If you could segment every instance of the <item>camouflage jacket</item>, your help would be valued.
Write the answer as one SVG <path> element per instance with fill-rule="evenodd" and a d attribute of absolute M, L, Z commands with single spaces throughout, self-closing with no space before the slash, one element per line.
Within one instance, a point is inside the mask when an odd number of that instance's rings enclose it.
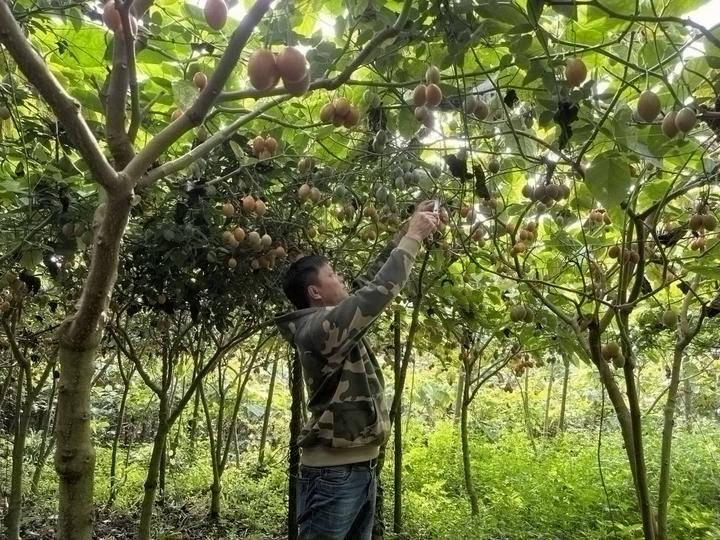
<path fill-rule="evenodd" d="M 380 446 L 387 440 L 390 429 L 389 414 L 384 395 L 384 379 L 379 365 L 364 337 L 369 327 L 391 303 L 408 280 L 420 243 L 413 239 L 403 237 L 392 241 L 378 257 L 367 273 L 354 281 L 355 291 L 337 306 L 298 310 L 278 316 L 275 321 L 282 335 L 297 348 L 309 397 L 308 404 L 311 416 L 298 438 L 298 444 L 302 450 L 301 462 L 306 465 L 325 466 L 363 461 L 377 457 Z"/>

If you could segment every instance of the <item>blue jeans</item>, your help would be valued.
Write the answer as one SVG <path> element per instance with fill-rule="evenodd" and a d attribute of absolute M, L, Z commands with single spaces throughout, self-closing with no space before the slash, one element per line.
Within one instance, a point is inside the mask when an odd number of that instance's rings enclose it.
<path fill-rule="evenodd" d="M 322 467 L 312 467 L 300 465 L 297 481 L 297 505 L 299 540 L 372 540 L 372 531 L 374 519 L 377 486 L 375 468 L 367 463 Z"/>

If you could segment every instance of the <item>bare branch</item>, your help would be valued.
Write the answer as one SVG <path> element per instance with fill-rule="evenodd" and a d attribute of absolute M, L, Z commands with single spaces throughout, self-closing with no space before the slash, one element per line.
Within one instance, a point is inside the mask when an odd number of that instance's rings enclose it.
<path fill-rule="evenodd" d="M 141 189 L 149 186 L 158 180 L 187 167 L 198 159 L 208 154 L 211 150 L 230 138 L 240 127 L 269 109 L 276 106 L 281 101 L 285 101 L 282 99 L 266 103 L 259 107 L 255 110 L 237 119 L 225 128 L 219 131 L 202 143 L 180 157 L 151 170 L 138 181 L 138 188 Z"/>
<path fill-rule="evenodd" d="M 125 175 L 134 182 L 151 166 L 153 162 L 169 148 L 177 140 L 194 126 L 200 125 L 217 99 L 231 74 L 236 67 L 239 58 L 252 33 L 272 4 L 272 0 L 257 0 L 247 13 L 230 38 L 228 45 L 215 70 L 210 77 L 206 86 L 200 94 L 194 104 L 179 118 L 164 129 L 150 141 L 148 145 L 133 158 L 124 170 Z"/>
<path fill-rule="evenodd" d="M 63 88 L 49 70 L 46 63 L 38 54 L 24 35 L 23 31 L 16 21 L 9 4 L 4 0 L 0 4 L 0 41 L 6 48 L 30 83 L 34 85 L 62 124 L 71 140 L 85 161 L 95 181 L 110 191 L 114 190 L 119 184 L 118 176 L 105 157 L 89 127 L 80 113 L 80 105 Z"/>
<path fill-rule="evenodd" d="M 114 167 L 120 171 L 135 154 L 125 129 L 126 113 L 126 98 L 129 81 L 126 41 L 122 35 L 116 33 L 114 37 L 113 66 L 108 86 L 105 116 L 106 120 L 105 132 L 108 145 L 114 161 Z"/>

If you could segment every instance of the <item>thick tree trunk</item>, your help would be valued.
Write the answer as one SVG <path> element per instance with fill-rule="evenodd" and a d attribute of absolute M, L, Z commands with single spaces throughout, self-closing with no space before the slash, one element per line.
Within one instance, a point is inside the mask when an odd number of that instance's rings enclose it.
<path fill-rule="evenodd" d="M 59 353 L 60 373 L 56 419 L 57 447 L 55 457 L 55 466 L 59 480 L 58 540 L 92 540 L 94 513 L 93 495 L 95 459 L 91 428 L 91 391 L 96 350 L 100 342 L 105 321 L 103 315 L 108 306 L 112 289 L 117 276 L 120 243 L 128 222 L 131 198 L 131 190 L 129 185 L 124 189 L 118 189 L 117 193 L 109 195 L 99 231 L 96 235 L 91 264 L 82 295 L 78 312 L 65 323 L 59 336 Z"/>
<path fill-rule="evenodd" d="M 276 359 L 273 363 L 266 404 L 259 446 L 258 463 L 261 468 L 264 460 L 264 452 L 266 444 L 267 435 L 272 408 L 274 389 L 278 366 L 278 362 Z"/>

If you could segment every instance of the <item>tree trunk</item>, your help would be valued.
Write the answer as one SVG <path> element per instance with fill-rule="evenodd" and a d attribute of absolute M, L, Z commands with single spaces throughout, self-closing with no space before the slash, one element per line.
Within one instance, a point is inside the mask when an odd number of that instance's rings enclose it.
<path fill-rule="evenodd" d="M 554 363 L 549 365 L 550 372 L 549 376 L 548 385 L 545 408 L 545 413 L 543 426 L 543 436 L 546 437 L 548 436 L 549 424 L 549 416 L 551 400 L 552 392 L 552 388 L 554 380 Z"/>
<path fill-rule="evenodd" d="M 380 477 L 380 473 L 384 464 L 385 454 L 385 446 L 383 445 L 380 449 L 376 471 L 376 479 L 377 487 L 375 511 L 372 536 L 373 540 L 384 540 L 386 531 L 384 516 L 384 489 L 382 481 Z"/>
<path fill-rule="evenodd" d="M 278 363 L 276 359 L 273 364 L 269 386 L 267 399 L 261 434 L 258 458 L 258 463 L 261 468 L 263 466 L 264 454 L 270 417 L 271 413 L 275 382 L 277 373 Z"/>
<path fill-rule="evenodd" d="M 221 504 L 220 506 L 222 486 L 221 484 L 220 455 L 218 451 L 218 446 L 222 444 L 221 439 L 222 425 L 218 425 L 218 433 L 216 438 L 213 427 L 212 418 L 204 389 L 204 383 L 201 382 L 198 388 L 205 416 L 210 446 L 211 462 L 213 477 L 213 481 L 210 487 L 211 494 L 210 515 L 211 519 L 216 519 L 220 517 Z M 222 401 L 219 407 L 223 407 Z M 222 385 L 221 379 L 218 384 Z"/>
<path fill-rule="evenodd" d="M 471 460 L 469 443 L 468 422 L 468 410 L 471 402 L 470 393 L 470 387 L 471 373 L 464 371 L 463 381 L 467 381 L 463 386 L 463 397 L 461 409 L 461 419 L 460 423 L 462 454 L 465 484 L 468 495 L 471 505 L 471 511 L 473 516 L 479 515 L 479 502 L 472 478 Z"/>
<path fill-rule="evenodd" d="M 167 461 L 168 441 L 170 430 L 170 426 L 168 426 L 162 451 L 160 461 L 156 498 L 156 504 L 161 507 L 163 507 L 165 503 Z"/>
<path fill-rule="evenodd" d="M 642 421 L 639 400 L 639 392 L 636 385 L 634 368 L 635 362 L 628 344 L 624 343 L 623 351 L 625 354 L 626 362 L 623 369 L 624 373 L 631 419 L 631 426 L 633 442 L 634 457 L 637 471 L 636 476 L 636 488 L 641 510 L 645 540 L 655 540 L 657 526 L 654 515 L 647 476 L 647 471 L 644 453 L 644 446 L 642 428 Z M 628 329 L 628 314 L 622 314 L 623 324 Z"/>
<path fill-rule="evenodd" d="M 117 453 L 120 439 L 122 434 L 127 400 L 130 388 L 130 378 L 128 375 L 127 380 L 123 377 L 125 383 L 118 413 L 115 432 L 113 442 L 110 471 L 110 492 L 108 502 L 108 506 L 112 506 L 117 494 L 117 480 L 116 475 Z"/>
<path fill-rule="evenodd" d="M 394 346 L 395 396 L 397 413 L 395 417 L 394 428 L 394 496 L 393 519 L 393 532 L 398 535 L 402 530 L 402 474 L 403 466 L 402 459 L 403 455 L 402 448 L 402 390 L 403 378 L 402 373 L 403 365 L 403 360 L 401 336 L 401 314 L 399 310 L 395 310 L 393 326 L 394 330 Z"/>
<path fill-rule="evenodd" d="M 29 370 L 21 369 L 18 375 L 16 394 L 16 422 L 14 422 L 15 430 L 13 441 L 11 477 L 11 485 L 8 510 L 4 520 L 8 540 L 20 540 L 20 525 L 22 509 L 23 469 L 23 458 L 27 434 L 32 411 L 32 396 L 31 387 L 32 381 L 28 381 L 28 388 L 24 395 L 24 404 L 20 404 L 23 397 L 23 386 L 25 382 L 26 374 L 30 375 Z"/>
<path fill-rule="evenodd" d="M 191 420 L 189 439 L 190 441 L 190 447 L 193 451 L 196 446 L 197 435 L 197 431 L 199 420 L 199 414 L 200 398 L 199 393 L 196 392 L 194 401 L 193 412 Z"/>
<path fill-rule="evenodd" d="M 298 352 L 293 348 L 289 373 L 289 378 L 291 394 L 291 417 L 289 451 L 289 472 L 288 495 L 289 504 L 288 509 L 288 540 L 297 540 L 298 536 L 297 521 L 297 476 L 299 469 L 299 461 L 300 455 L 297 440 L 302 428 L 302 390 L 303 386 L 302 377 L 302 369 Z"/>
<path fill-rule="evenodd" d="M 634 483 L 635 489 L 643 520 L 645 540 L 655 540 L 653 520 L 647 521 L 645 499 L 645 493 L 649 496 L 646 479 L 643 484 L 645 468 L 644 462 L 638 463 L 643 452 L 637 453 L 635 447 L 637 440 L 635 431 L 641 429 L 641 423 L 635 419 L 625 402 L 608 362 L 601 357 L 601 338 L 599 326 L 595 320 L 588 327 L 591 359 L 599 372 L 602 383 L 605 387 L 619 423 L 624 444 Z M 634 376 L 631 368 L 629 374 L 626 370 L 625 375 L 628 393 L 636 391 L 633 384 Z M 626 360 L 626 369 L 631 361 L 626 346 L 623 351 L 628 353 Z M 632 401 L 632 396 L 628 399 Z"/>
<path fill-rule="evenodd" d="M 78 312 L 63 325 L 59 338 L 59 351 L 60 373 L 56 419 L 57 444 L 55 458 L 55 465 L 59 482 L 59 502 L 57 540 L 92 540 L 94 516 L 94 503 L 93 498 L 95 459 L 91 428 L 91 392 L 96 350 L 101 340 L 104 323 L 103 314 L 108 306 L 112 289 L 117 276 L 120 243 L 129 219 L 131 190 L 129 185 L 108 197 L 101 225 L 96 238 L 89 270 L 81 298 Z"/>
<path fill-rule="evenodd" d="M 460 370 L 457 384 L 456 393 L 455 405 L 454 410 L 454 424 L 456 425 L 460 423 L 461 419 L 461 412 L 463 400 L 463 390 L 465 386 L 465 370 Z"/>
<path fill-rule="evenodd" d="M 561 406 L 559 422 L 559 430 L 563 433 L 565 430 L 565 418 L 567 397 L 568 391 L 568 387 L 570 368 L 570 362 L 569 358 L 565 355 L 563 355 L 564 372 L 563 377 L 563 386 L 561 400 Z"/>
<path fill-rule="evenodd" d="M 40 483 L 46 462 L 55 448 L 56 439 L 54 431 L 50 437 L 46 447 L 44 451 L 41 455 L 39 461 L 36 465 L 33 475 L 31 487 L 31 493 L 36 499 L 39 495 Z"/>
<path fill-rule="evenodd" d="M 672 442 L 677 394 L 679 384 L 684 352 L 692 337 L 688 338 L 684 337 L 676 343 L 673 353 L 673 363 L 671 373 L 671 378 L 664 410 L 664 420 L 661 449 L 661 461 L 658 499 L 658 524 L 657 539 L 668 539 L 668 509 L 670 478 Z"/>
<path fill-rule="evenodd" d="M 151 540 L 150 530 L 153 511 L 160 473 L 162 458 L 165 449 L 167 436 L 170 428 L 167 421 L 168 415 L 168 404 L 165 399 L 161 398 L 160 402 L 159 417 L 160 421 L 154 439 L 154 443 L 146 479 L 144 486 L 144 496 L 141 507 L 141 512 L 138 536 L 138 540 Z"/>
<path fill-rule="evenodd" d="M 39 453 L 38 461 L 36 464 L 31 483 L 31 492 L 35 498 L 39 495 L 39 484 L 44 466 L 55 443 L 55 439 L 53 431 L 53 424 L 52 420 L 54 411 L 55 396 L 57 388 L 57 383 L 58 379 L 54 377 L 48 397 L 47 404 L 48 404 L 43 424 L 43 431 Z"/>

